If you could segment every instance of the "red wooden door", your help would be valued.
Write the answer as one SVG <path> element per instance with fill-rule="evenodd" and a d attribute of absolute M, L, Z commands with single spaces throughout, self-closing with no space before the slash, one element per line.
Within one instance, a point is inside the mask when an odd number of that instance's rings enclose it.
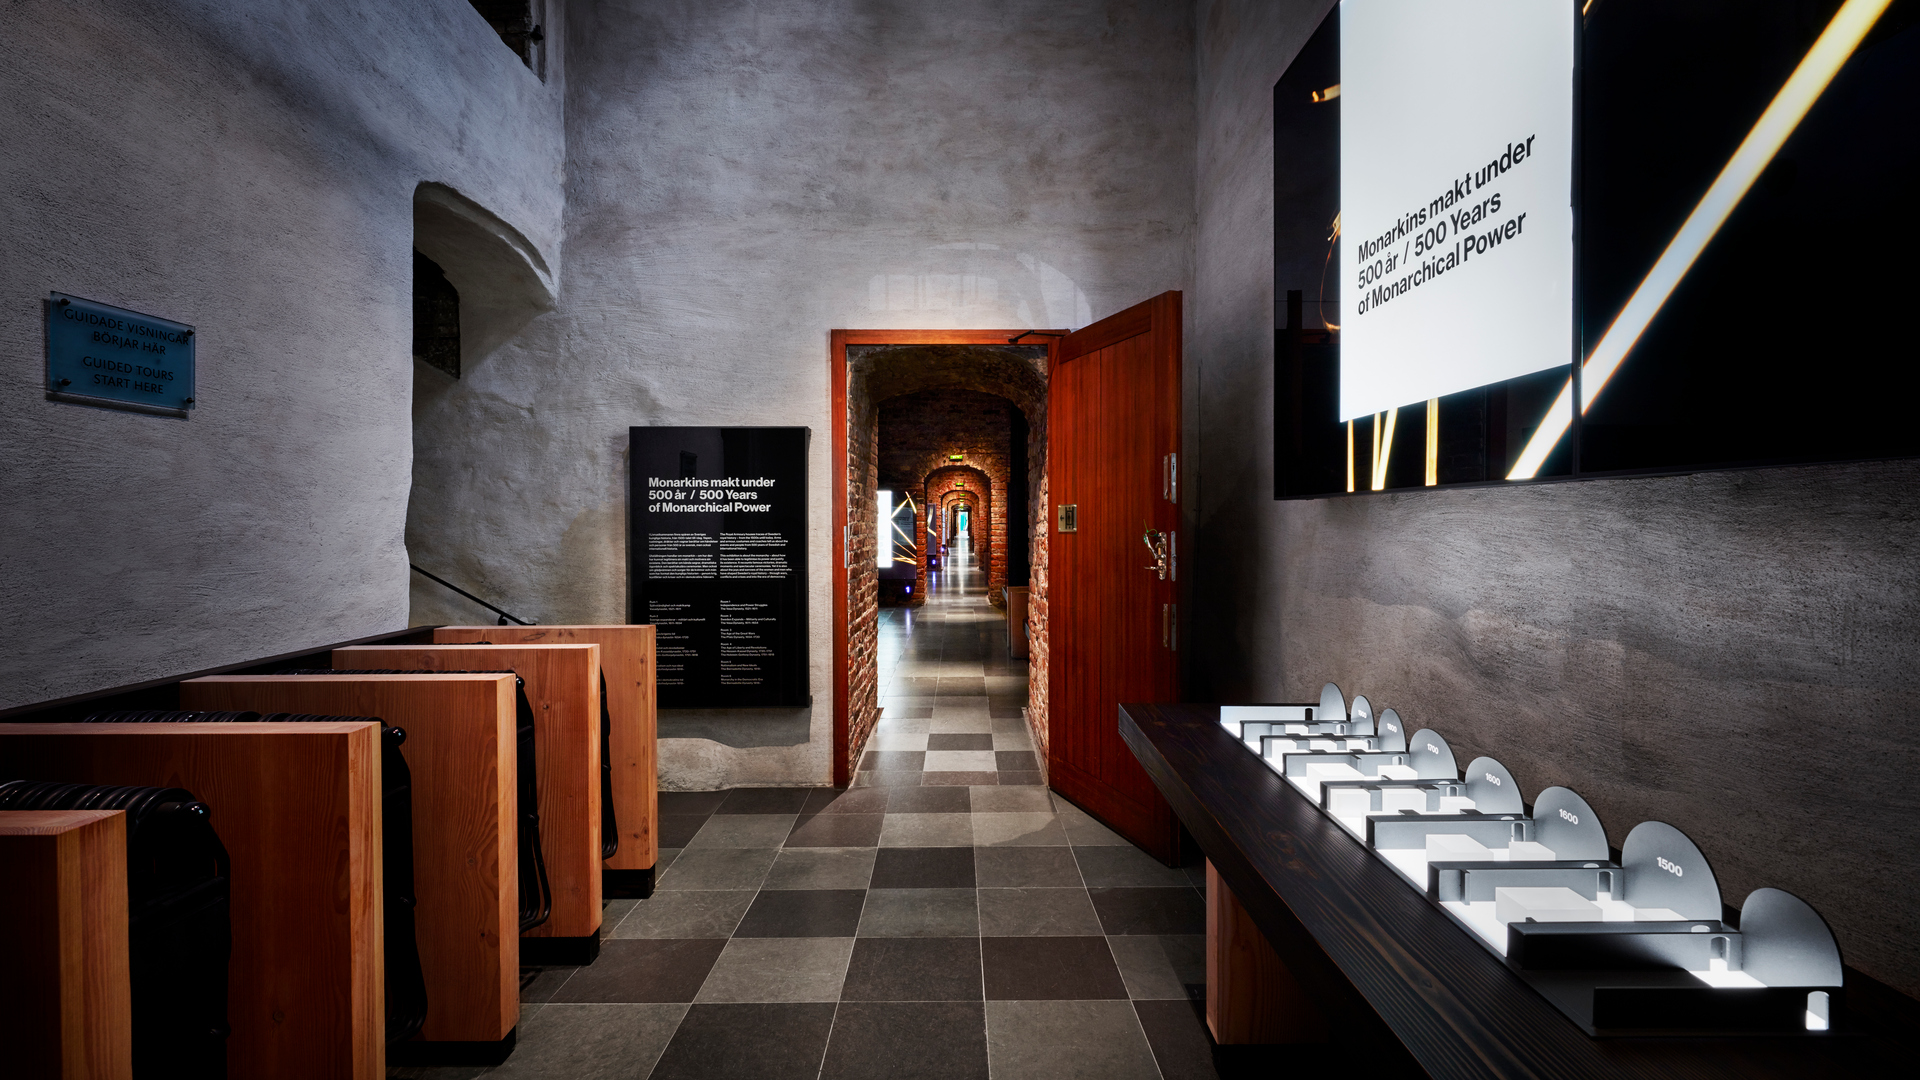
<path fill-rule="evenodd" d="M 1177 665 L 1177 457 L 1180 444 L 1181 293 L 1168 292 L 1068 335 L 1054 350 L 1049 387 L 1048 452 L 1049 518 L 1049 779 L 1052 787 L 1145 850 L 1171 864 L 1179 850 L 1179 827 L 1169 807 L 1118 734 L 1118 705 L 1123 702 L 1174 702 L 1180 695 Z M 1161 577 L 1146 539 L 1157 532 L 1169 551 L 1168 573 Z M 1072 506 L 1073 531 L 1062 531 L 1061 510 Z"/>

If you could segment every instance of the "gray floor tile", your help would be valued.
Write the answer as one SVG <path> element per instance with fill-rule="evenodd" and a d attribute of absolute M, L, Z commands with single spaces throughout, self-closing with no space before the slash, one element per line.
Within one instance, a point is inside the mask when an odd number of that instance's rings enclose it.
<path fill-rule="evenodd" d="M 927 751 L 930 737 L 928 733 L 906 733 L 878 732 L 869 740 L 865 749 L 879 751 Z"/>
<path fill-rule="evenodd" d="M 973 846 L 972 815 L 960 813 L 888 813 L 885 817 L 880 834 L 879 847 L 916 847 Z"/>
<path fill-rule="evenodd" d="M 1205 982 L 1205 935 L 1177 935 L 1155 936 L 1109 936 L 1108 943 L 1130 996 L 1135 999 L 1188 1000 L 1188 986 L 1203 986 Z"/>
<path fill-rule="evenodd" d="M 782 851 L 763 883 L 762 888 L 769 890 L 841 889 L 865 889 L 872 874 L 876 848 L 791 847 Z"/>
<path fill-rule="evenodd" d="M 659 881 L 657 890 L 753 890 L 759 887 L 778 854 L 778 848 L 712 848 L 683 851 Z"/>
<path fill-rule="evenodd" d="M 715 891 L 672 891 L 663 889 L 647 900 L 637 902 L 632 912 L 607 935 L 611 939 L 730 938 L 756 894 L 751 890 Z"/>
<path fill-rule="evenodd" d="M 712 1080 L 716 1078 L 750 1078 L 754 1080 L 817 1080 L 836 1008 L 833 1003 L 750 1003 L 742 1004 L 697 1004 L 690 1008 L 650 1080 Z"/>
<path fill-rule="evenodd" d="M 1085 888 L 980 888 L 979 893 L 981 936 L 994 937 L 1043 936 L 1049 937 L 1090 936 L 1102 933 L 1100 922 Z"/>
<path fill-rule="evenodd" d="M 1193 888 L 1185 869 L 1170 868 L 1136 848 L 1130 846 L 1087 846 L 1075 851 L 1086 885 L 1092 887 L 1124 886 Z"/>
<path fill-rule="evenodd" d="M 543 1007 L 537 1014 L 522 1019 L 516 1047 L 509 1060 L 486 1075 L 507 1080 L 641 1080 L 648 1076 L 688 1009 L 685 1004 L 556 1004 Z"/>
<path fill-rule="evenodd" d="M 820 1074 L 820 1080 L 891 1080 L 900 1076 L 919 1080 L 989 1080 L 982 1005 L 977 1001 L 844 1002 L 836 1012 L 832 1035 Z"/>
<path fill-rule="evenodd" d="M 1020 730 L 1010 731 L 995 730 L 990 736 L 993 749 L 1015 751 L 1022 750 L 1031 751 L 1035 748 L 1030 734 L 1023 726 Z"/>
<path fill-rule="evenodd" d="M 873 889 L 868 892 L 858 931 L 860 937 L 967 937 L 979 935 L 979 925 L 975 889 L 918 889 Z"/>
<path fill-rule="evenodd" d="M 937 716 L 930 721 L 930 732 L 937 733 L 963 734 L 968 733 L 991 734 L 991 719 L 985 715 L 985 709 L 978 710 L 979 715 L 965 715 L 972 710 L 953 709 L 953 715 Z"/>
<path fill-rule="evenodd" d="M 1040 813 L 1052 816 L 1052 806 L 1047 794 L 1043 789 L 1019 787 L 978 787 L 971 789 L 970 809 L 976 813 Z"/>
<path fill-rule="evenodd" d="M 995 750 L 930 750 L 925 753 L 925 771 L 966 772 L 996 771 L 998 767 Z"/>
<path fill-rule="evenodd" d="M 695 1000 L 700 1003 L 833 1001 L 838 999 L 852 948 L 853 938 L 735 938 L 728 943 Z"/>
<path fill-rule="evenodd" d="M 977 811 L 973 816 L 974 845 L 982 847 L 1021 846 L 1065 846 L 1068 842 L 1068 836 L 1054 815 L 1046 813 L 982 813 Z"/>
<path fill-rule="evenodd" d="M 1139 1022 L 1129 1001 L 989 1001 L 986 1006 L 989 1054 L 992 1076 L 997 1080 L 1157 1080 L 1161 1076 Z"/>
<path fill-rule="evenodd" d="M 777 848 L 783 844 L 796 819 L 796 814 L 738 815 L 716 814 L 708 819 L 685 847 L 687 851 L 716 848 Z"/>
<path fill-rule="evenodd" d="M 1062 847 L 1003 847 L 999 848 L 974 848 L 978 886 L 983 887 L 1079 887 L 1084 884 L 1071 849 Z"/>

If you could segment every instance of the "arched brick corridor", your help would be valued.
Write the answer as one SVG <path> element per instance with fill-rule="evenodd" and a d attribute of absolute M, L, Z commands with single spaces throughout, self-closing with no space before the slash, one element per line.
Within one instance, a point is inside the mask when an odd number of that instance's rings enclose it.
<path fill-rule="evenodd" d="M 985 525 L 976 551 L 996 602 L 1008 574 L 1011 545 L 1004 521 L 1024 519 L 1030 603 L 1029 709 L 1040 759 L 1045 761 L 1046 585 L 1045 474 L 1047 349 L 1044 345 L 956 344 L 845 345 L 846 441 L 846 737 L 839 772 L 850 777 L 878 717 L 878 571 L 875 561 L 879 536 L 871 511 L 878 489 L 927 491 L 930 473 L 953 464 L 971 468 L 980 479 L 980 508 Z M 885 416 L 916 407 L 1003 416 L 1004 446 L 1024 427 L 1025 514 L 1014 514 L 1006 504 L 1014 465 L 1006 452 L 989 453 L 987 446 L 928 445 L 895 454 L 883 452 L 880 428 Z M 915 497 L 920 506 L 916 528 L 924 560 L 927 514 L 939 512 L 939 502 Z M 914 593 L 925 596 L 924 576 Z"/>

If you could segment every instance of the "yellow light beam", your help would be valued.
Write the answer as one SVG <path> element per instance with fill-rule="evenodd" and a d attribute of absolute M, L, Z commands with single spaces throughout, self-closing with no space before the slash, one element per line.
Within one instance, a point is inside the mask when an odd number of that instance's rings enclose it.
<path fill-rule="evenodd" d="M 1774 98 L 1581 367 L 1585 413 L 1681 280 L 1892 0 L 1847 0 Z M 1569 379 L 1507 478 L 1511 480 L 1532 479 L 1572 422 L 1572 385 Z"/>
<path fill-rule="evenodd" d="M 1354 423 L 1351 419 L 1346 422 L 1346 491 L 1352 494 L 1355 490 L 1355 458 Z"/>
<path fill-rule="evenodd" d="M 1387 477 L 1387 466 L 1392 450 L 1392 444 L 1397 418 L 1398 410 L 1396 406 L 1385 413 L 1384 435 L 1381 431 L 1380 415 L 1376 414 L 1374 423 L 1375 435 L 1371 490 L 1377 491 L 1384 490 Z"/>
<path fill-rule="evenodd" d="M 1425 471 L 1424 480 L 1425 486 L 1437 486 L 1437 476 L 1439 433 L 1439 397 L 1428 399 L 1427 409 Z"/>

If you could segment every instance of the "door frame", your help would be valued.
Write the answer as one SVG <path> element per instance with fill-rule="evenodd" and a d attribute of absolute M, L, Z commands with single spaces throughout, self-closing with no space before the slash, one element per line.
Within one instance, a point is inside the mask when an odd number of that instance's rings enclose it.
<path fill-rule="evenodd" d="M 830 635 L 832 644 L 832 707 L 831 784 L 836 787 L 848 787 L 852 778 L 847 758 L 850 718 L 848 644 L 849 616 L 847 536 L 849 492 L 848 473 L 848 370 L 846 351 L 849 345 L 1008 345 L 1012 338 L 1030 335 L 1028 343 L 1048 345 L 1051 356 L 1057 342 L 1067 334 L 1064 330 L 1035 331 L 1030 328 L 1000 329 L 911 329 L 889 330 L 833 329 L 829 335 L 829 416 L 832 513 L 830 536 L 832 583 Z"/>

